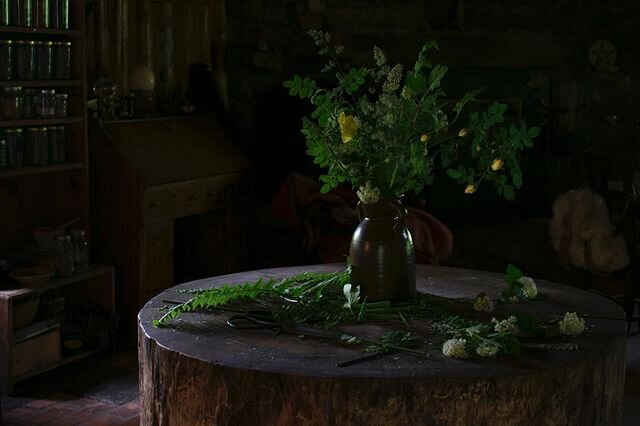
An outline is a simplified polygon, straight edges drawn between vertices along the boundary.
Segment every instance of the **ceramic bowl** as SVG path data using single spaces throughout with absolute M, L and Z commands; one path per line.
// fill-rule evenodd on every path
M 28 288 L 36 288 L 40 287 L 50 280 L 55 275 L 56 271 L 52 268 L 41 266 L 32 267 L 15 270 L 9 273 L 9 276 L 16 281 Z

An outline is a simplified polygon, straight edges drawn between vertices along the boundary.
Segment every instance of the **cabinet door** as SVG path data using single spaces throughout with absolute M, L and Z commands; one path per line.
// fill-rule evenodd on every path
M 147 302 L 150 298 L 167 288 L 173 286 L 173 269 L 174 231 L 173 222 L 167 222 L 156 226 L 147 228 L 142 231 L 141 245 L 140 286 L 139 292 L 140 298 L 140 306 Z

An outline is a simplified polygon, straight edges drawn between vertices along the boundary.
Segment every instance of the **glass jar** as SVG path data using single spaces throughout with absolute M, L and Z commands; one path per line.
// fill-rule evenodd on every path
M 13 78 L 13 72 L 14 44 L 12 40 L 0 40 L 0 80 L 9 80 Z
M 48 128 L 48 135 L 49 139 L 48 150 L 49 163 L 64 163 L 66 160 L 66 128 L 63 126 L 54 126 Z
M 24 154 L 23 133 L 23 129 L 6 129 L 4 137 L 7 141 L 8 159 L 8 168 L 18 168 L 23 166 L 24 162 Z
M 50 28 L 49 0 L 33 0 L 34 3 L 33 8 L 33 26 L 39 28 Z
M 48 164 L 48 130 L 45 126 L 40 128 L 31 128 L 27 129 L 24 146 L 24 163 L 27 165 L 44 165 Z
M 0 171 L 5 170 L 8 168 L 8 156 L 7 145 L 6 140 L 0 138 Z
M 61 79 L 63 80 L 71 78 L 71 42 L 56 42 L 54 50 L 55 66 L 54 74 L 56 79 Z
M 11 24 L 10 11 L 10 0 L 0 0 L 0 26 L 8 26 Z
M 74 263 L 73 244 L 70 235 L 63 235 L 57 237 L 55 241 L 55 249 L 56 267 L 59 275 L 65 277 L 73 275 L 74 271 Z
M 50 20 L 50 24 L 51 28 L 68 29 L 69 27 L 69 0 L 49 0 Z
M 47 118 L 51 118 L 55 116 L 55 102 L 56 102 L 54 89 L 42 89 L 38 94 L 36 100 L 36 112 L 39 117 Z
M 37 116 L 36 104 L 37 98 L 37 94 L 35 89 L 31 88 L 27 88 L 23 90 L 23 118 L 33 118 Z
M 23 102 L 22 87 L 7 87 L 2 90 L 2 96 L 0 99 L 0 114 L 4 119 L 13 120 L 21 119 L 23 112 Z
M 35 59 L 36 55 L 35 48 L 35 42 L 33 41 L 19 40 L 15 42 L 15 77 L 20 80 L 33 80 L 35 77 Z
M 41 42 L 43 41 L 39 41 L 35 43 L 36 57 L 36 79 L 43 80 L 47 80 L 52 78 L 53 72 L 53 42 L 49 41 Z
M 74 258 L 74 269 L 76 273 L 88 271 L 89 267 L 89 248 L 87 239 L 86 234 L 84 230 L 74 230 L 70 233 L 72 241 Z
M 68 100 L 69 94 L 55 94 L 55 116 L 59 118 L 64 118 L 68 116 Z

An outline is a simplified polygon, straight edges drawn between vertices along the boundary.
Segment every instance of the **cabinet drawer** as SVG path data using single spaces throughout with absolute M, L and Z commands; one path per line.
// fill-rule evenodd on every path
M 49 366 L 61 359 L 61 352 L 60 348 L 61 342 L 61 337 L 59 328 L 46 333 L 29 339 L 14 345 L 13 350 L 13 375 L 14 377 Z
M 236 202 L 248 201 L 251 196 L 251 176 L 248 174 L 229 174 L 208 178 L 202 180 L 202 194 L 204 206 L 206 210 L 218 208 Z
M 144 201 L 144 214 L 146 218 L 159 219 L 172 219 L 178 217 L 199 213 L 201 210 L 201 201 L 200 184 L 197 180 L 148 188 L 145 192 Z

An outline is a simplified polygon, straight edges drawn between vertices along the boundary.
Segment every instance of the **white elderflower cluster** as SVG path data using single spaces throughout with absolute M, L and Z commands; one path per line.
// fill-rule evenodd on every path
M 455 339 L 450 339 L 444 342 L 442 351 L 445 356 L 452 358 L 464 359 L 468 357 L 465 347 L 466 343 L 466 339 L 453 338 Z
M 503 334 L 517 334 L 519 330 L 517 323 L 517 318 L 514 316 L 510 316 L 508 319 L 499 321 L 495 318 L 492 319 L 492 323 L 495 324 L 494 328 L 496 332 Z
M 562 334 L 569 336 L 577 336 L 581 334 L 585 329 L 585 321 L 583 318 L 579 318 L 575 312 L 566 312 L 564 317 L 559 323 L 559 327 Z
M 385 64 L 386 62 L 386 57 L 383 51 L 379 47 L 375 46 L 373 48 L 373 54 L 375 62 L 377 66 L 381 66 Z
M 371 186 L 370 182 L 367 182 L 366 185 L 360 187 L 360 188 L 357 192 L 359 199 L 365 204 L 373 204 L 379 201 L 381 196 L 380 190 Z
M 522 284 L 522 292 L 525 298 L 529 299 L 533 299 L 537 296 L 538 292 L 535 282 L 532 278 L 528 277 L 521 277 L 518 281 L 518 283 Z
M 345 48 L 344 46 L 340 45 L 336 45 L 334 48 L 336 54 L 339 55 L 343 53 Z
M 475 300 L 473 305 L 473 309 L 478 312 L 492 312 L 494 309 L 494 305 L 492 301 L 485 295 L 479 295 Z
M 317 30 L 308 30 L 307 33 L 313 40 L 316 45 L 319 46 L 330 40 L 330 37 L 328 33 L 325 34 L 324 32 Z
M 476 353 L 481 357 L 492 357 L 496 355 L 499 351 L 500 347 L 498 344 L 482 342 L 476 349 Z
M 396 64 L 390 71 L 387 76 L 387 78 L 383 85 L 383 92 L 388 92 L 386 93 L 395 92 L 400 86 L 402 76 L 402 72 L 403 68 L 401 64 Z

